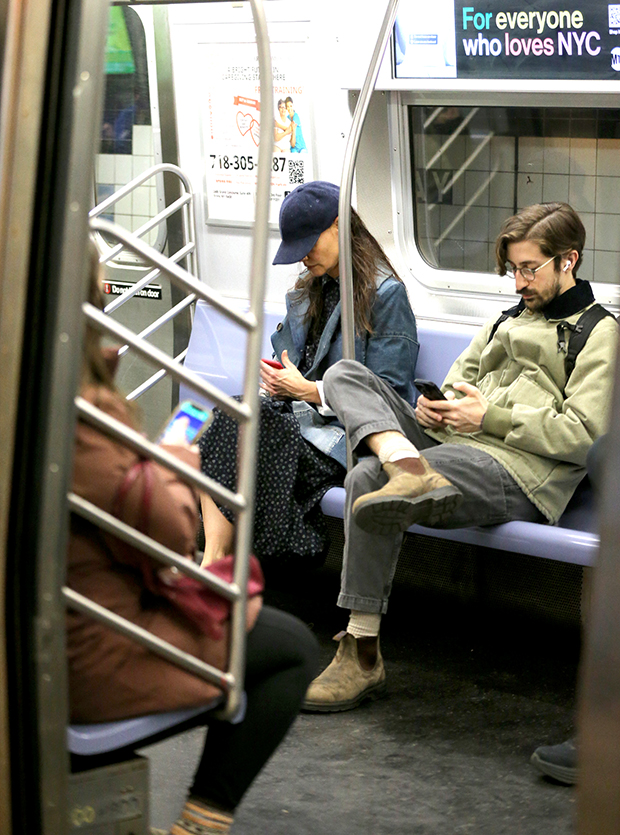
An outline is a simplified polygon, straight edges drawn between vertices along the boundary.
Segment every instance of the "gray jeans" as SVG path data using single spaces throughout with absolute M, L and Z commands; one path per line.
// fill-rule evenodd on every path
M 402 433 L 418 448 L 433 467 L 455 485 L 463 493 L 463 502 L 455 511 L 448 526 L 454 528 L 498 524 L 514 520 L 545 522 L 545 518 L 529 500 L 508 472 L 490 454 L 468 446 L 439 443 L 429 437 L 418 423 L 412 406 L 405 401 L 383 380 L 356 361 L 342 360 L 327 370 L 324 379 L 324 390 L 327 401 L 349 433 L 353 449 L 357 449 L 364 438 L 373 433 L 394 430 Z M 352 517 L 351 506 L 359 496 L 380 488 L 387 482 L 387 476 L 376 456 L 362 457 L 346 477 L 345 528 L 345 546 L 338 606 L 373 613 L 385 613 L 403 536 L 371 534 L 360 528 Z

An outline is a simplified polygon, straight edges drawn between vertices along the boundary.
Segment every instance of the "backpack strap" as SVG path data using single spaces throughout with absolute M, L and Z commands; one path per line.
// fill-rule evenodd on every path
M 523 310 L 523 306 L 520 303 L 507 310 L 502 312 L 500 316 L 494 324 L 491 330 L 487 344 L 491 342 L 497 330 L 501 324 L 509 318 L 515 318 Z
M 566 353 L 565 362 L 566 384 L 574 368 L 577 356 L 584 346 L 590 334 L 596 325 L 604 318 L 613 315 L 600 304 L 595 303 L 582 314 L 575 325 L 563 321 L 557 325 L 558 339 L 558 350 Z M 502 313 L 492 327 L 487 345 L 490 343 L 500 325 L 509 318 L 515 318 L 524 308 L 519 304 Z M 570 331 L 571 335 L 567 345 L 564 330 Z
M 574 326 L 570 327 L 571 334 L 566 352 L 565 363 L 566 378 L 567 382 L 574 368 L 577 356 L 584 346 L 590 334 L 596 325 L 604 318 L 613 315 L 601 305 L 596 303 L 585 311 Z M 568 323 L 560 323 L 564 325 L 568 325 Z

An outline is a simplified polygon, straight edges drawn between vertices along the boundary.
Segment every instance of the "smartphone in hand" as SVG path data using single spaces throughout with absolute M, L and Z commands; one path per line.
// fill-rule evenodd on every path
M 263 358 L 262 361 L 273 368 L 279 370 L 284 368 L 284 366 L 278 361 L 274 359 L 269 359 Z
M 172 444 L 186 443 L 190 445 L 196 443 L 213 418 L 213 413 L 209 410 L 187 400 L 182 402 L 176 407 L 156 441 L 161 444 Z
M 445 400 L 447 399 L 438 386 L 433 381 L 422 379 L 415 379 L 414 384 L 421 394 L 431 401 L 436 400 Z

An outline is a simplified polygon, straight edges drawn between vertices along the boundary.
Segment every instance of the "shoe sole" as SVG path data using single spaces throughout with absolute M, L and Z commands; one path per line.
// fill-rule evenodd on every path
M 308 701 L 304 701 L 301 708 L 302 712 L 339 712 L 354 709 L 367 700 L 374 701 L 385 697 L 387 693 L 387 687 L 385 680 L 364 691 L 353 699 L 337 702 L 325 703 Z
M 577 769 L 550 763 L 541 759 L 536 752 L 531 755 L 530 761 L 533 766 L 544 775 L 550 777 L 558 782 L 567 785 L 573 785 L 577 783 L 578 776 Z
M 439 526 L 449 520 L 462 501 L 462 493 L 455 487 L 451 485 L 442 487 L 417 497 L 393 496 L 370 498 L 354 510 L 353 517 L 358 525 L 368 532 L 378 534 L 395 534 L 406 531 L 411 525 L 419 523 L 431 526 Z

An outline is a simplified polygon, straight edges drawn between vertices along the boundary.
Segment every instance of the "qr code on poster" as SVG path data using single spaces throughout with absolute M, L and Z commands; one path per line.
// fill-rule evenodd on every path
M 616 4 L 608 4 L 608 23 L 610 28 L 620 28 L 620 5 Z
M 289 184 L 294 185 L 302 184 L 305 182 L 304 175 L 304 160 L 295 161 L 289 159 L 288 163 L 289 167 L 288 171 L 289 175 L 288 180 Z

